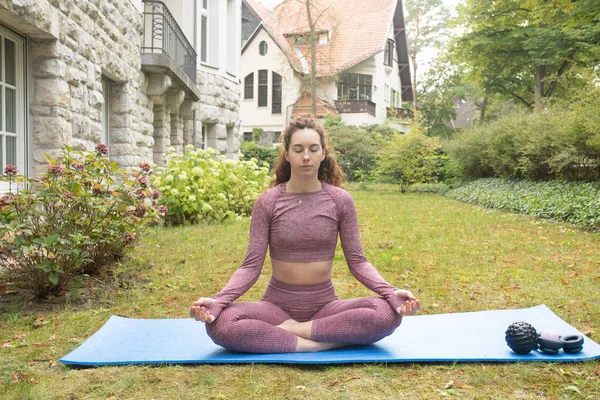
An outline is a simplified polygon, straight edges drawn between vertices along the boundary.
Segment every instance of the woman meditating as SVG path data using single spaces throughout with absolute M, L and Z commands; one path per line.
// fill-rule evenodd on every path
M 321 351 L 354 344 L 371 344 L 389 335 L 400 325 L 403 315 L 414 315 L 420 307 L 420 303 L 410 291 L 395 288 L 385 281 L 366 258 L 361 245 L 355 207 L 351 195 L 340 188 L 344 175 L 334 158 L 328 154 L 328 139 L 323 128 L 311 118 L 302 117 L 291 121 L 284 133 L 282 151 L 276 163 L 273 187 L 262 193 L 254 204 L 251 220 L 249 244 L 244 261 L 223 289 L 213 297 L 200 299 L 193 303 L 190 314 L 196 320 L 205 322 L 208 334 L 215 343 L 233 351 L 259 353 L 304 352 Z M 331 280 L 332 268 L 338 233 L 349 269 L 359 281 L 380 296 L 341 300 L 337 297 Z M 272 276 L 265 293 L 259 302 L 234 302 L 252 286 L 259 277 L 266 255 L 267 247 L 271 250 Z

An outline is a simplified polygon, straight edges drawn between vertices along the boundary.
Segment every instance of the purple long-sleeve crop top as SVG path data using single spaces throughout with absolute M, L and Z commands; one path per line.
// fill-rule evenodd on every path
M 272 259 L 288 262 L 312 262 L 332 260 L 336 249 L 338 232 L 347 263 L 352 274 L 365 286 L 381 296 L 395 309 L 403 303 L 403 299 L 394 294 L 395 288 L 384 280 L 365 256 L 361 245 L 355 206 L 351 194 L 340 188 L 321 181 L 321 190 L 308 193 L 290 193 L 286 191 L 286 184 L 282 183 L 260 195 L 253 208 L 251 222 L 249 243 L 244 261 L 223 289 L 213 297 L 217 301 L 206 308 L 217 318 L 222 310 L 247 291 L 259 278 L 268 248 Z

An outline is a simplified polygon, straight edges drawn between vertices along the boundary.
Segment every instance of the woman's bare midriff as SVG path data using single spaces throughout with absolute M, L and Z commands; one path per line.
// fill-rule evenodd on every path
M 331 278 L 333 260 L 314 262 L 286 262 L 274 259 L 271 259 L 273 277 L 277 280 L 286 284 L 301 285 L 308 285 L 326 282 Z

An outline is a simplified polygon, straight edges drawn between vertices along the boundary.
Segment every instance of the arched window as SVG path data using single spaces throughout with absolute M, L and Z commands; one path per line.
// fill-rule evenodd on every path
M 277 73 L 272 71 L 272 114 L 281 114 L 282 104 L 282 77 Z
M 266 55 L 268 50 L 268 46 L 266 42 L 267 41 L 261 41 L 259 45 L 259 53 L 261 56 L 265 56 Z
M 254 87 L 254 76 L 252 72 L 245 77 L 244 82 L 244 99 L 253 99 Z

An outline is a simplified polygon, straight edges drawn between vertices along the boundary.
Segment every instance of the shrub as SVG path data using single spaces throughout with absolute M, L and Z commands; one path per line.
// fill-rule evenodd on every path
M 442 195 L 449 191 L 450 187 L 444 183 L 416 183 L 418 184 L 411 185 L 408 190 L 411 192 L 428 193 L 433 193 Z
M 331 143 L 335 151 L 338 162 L 350 181 L 360 181 L 372 179 L 371 175 L 379 163 L 378 151 L 381 146 L 382 140 L 381 135 L 369 133 L 365 128 L 352 126 L 347 126 L 343 124 L 332 124 L 336 120 L 331 120 L 328 132 L 330 136 Z
M 590 181 L 600 180 L 600 115 L 597 111 L 600 106 L 600 87 L 593 86 L 582 91 L 582 95 L 571 101 L 548 105 L 546 109 L 534 113 L 516 112 L 505 116 L 492 123 L 458 134 L 449 142 L 448 149 L 449 155 L 460 165 L 463 176 L 467 178 L 496 177 L 508 179 L 548 180 L 555 179 L 571 181 L 585 180 Z
M 544 218 L 562 221 L 588 229 L 600 229 L 600 183 L 565 182 L 553 181 L 545 182 L 523 181 L 514 181 L 495 178 L 487 178 L 474 181 L 447 192 L 446 196 L 451 198 L 492 208 Z
M 436 182 L 449 176 L 451 170 L 449 161 L 443 150 L 438 138 L 427 137 L 417 131 L 409 134 L 396 134 L 387 144 L 382 153 L 380 166 L 376 169 L 381 181 L 400 184 L 403 192 L 407 190 L 409 186 L 418 183 Z
M 269 168 L 272 168 L 279 154 L 280 148 L 276 147 L 261 146 L 254 142 L 245 142 L 240 146 L 240 150 L 245 159 L 249 160 L 255 158 L 259 165 L 267 164 Z
M 116 164 L 105 157 L 108 149 L 105 145 L 98 145 L 95 152 L 76 151 L 67 146 L 58 159 L 47 157 L 48 165 L 44 173 L 34 179 L 16 175 L 16 168 L 6 167 L 4 180 L 26 182 L 28 189 L 4 196 L 0 201 L 0 270 L 4 269 L 10 279 L 19 281 L 30 291 L 40 298 L 63 291 L 74 275 L 80 272 L 94 273 L 103 266 L 121 257 L 127 249 L 131 248 L 147 223 L 158 220 L 161 213 L 166 213 L 166 209 L 159 209 L 156 203 L 159 194 L 150 188 L 148 175 L 151 167 L 147 164 L 140 164 L 140 170 L 132 172 L 118 170 Z
M 169 149 L 168 161 L 166 166 L 157 169 L 157 173 L 153 180 L 153 185 L 159 188 L 162 195 L 159 203 L 168 206 L 167 222 L 171 224 L 184 224 L 195 223 L 201 220 L 218 221 L 232 217 L 249 215 L 256 199 L 271 179 L 268 175 L 269 170 L 266 166 L 258 167 L 256 159 L 238 161 L 228 160 L 221 156 L 215 159 L 218 151 L 211 149 L 193 151 L 193 147 L 187 145 L 185 154 L 175 154 L 173 148 Z

